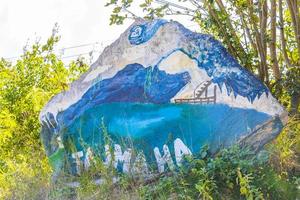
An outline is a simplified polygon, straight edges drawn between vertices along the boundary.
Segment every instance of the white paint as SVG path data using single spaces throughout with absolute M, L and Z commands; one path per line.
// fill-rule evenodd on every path
M 93 159 L 93 153 L 90 147 L 88 147 L 86 152 L 84 162 L 84 167 L 86 171 L 90 166 L 91 164 L 91 162 Z
M 192 153 L 188 147 L 183 143 L 181 139 L 177 138 L 174 142 L 174 145 L 175 157 L 177 165 L 180 166 L 184 155 L 192 155 Z
M 106 157 L 104 163 L 107 167 L 110 166 L 111 166 L 112 162 L 112 157 L 111 159 L 112 155 L 111 157 L 110 146 L 109 145 L 105 145 L 104 149 L 105 147 L 105 155 Z
M 215 63 L 214 61 L 214 65 L 216 69 L 214 71 L 213 76 L 215 77 L 219 77 L 223 75 L 221 74 L 228 74 L 233 73 L 240 74 L 241 72 L 241 70 L 237 67 L 222 67 L 219 63 Z
M 124 173 L 129 173 L 131 172 L 136 174 L 138 173 L 147 174 L 149 173 L 148 166 L 146 162 L 145 156 L 143 153 L 139 153 L 136 157 L 132 167 L 131 168 L 131 163 L 132 149 L 128 148 L 123 153 L 120 145 L 115 143 L 114 148 L 114 157 L 112 158 L 109 145 L 105 145 L 105 154 L 106 156 L 104 164 L 108 167 L 110 167 L 113 161 L 113 168 L 117 168 L 119 163 L 123 164 L 122 171 Z
M 57 139 L 59 149 L 63 149 L 64 147 L 63 142 L 62 144 L 62 140 L 60 136 L 58 136 Z
M 172 170 L 174 169 L 174 165 L 169 149 L 167 145 L 163 145 L 163 151 L 164 153 L 162 157 L 158 147 L 155 147 L 154 149 L 154 153 L 156 160 L 158 168 L 159 173 L 161 173 L 165 171 L 165 165 L 167 164 L 170 170 Z
M 107 66 L 102 66 L 94 69 L 89 72 L 84 79 L 83 82 L 89 82 L 94 80 L 99 77 L 99 76 L 108 72 L 110 68 L 111 70 L 112 66 L 113 65 L 105 65 Z M 103 80 L 106 77 L 102 77 Z
M 119 71 L 123 69 L 127 64 L 137 63 L 141 64 L 145 67 L 151 66 L 159 61 L 162 55 L 167 55 L 171 49 L 177 48 L 181 40 L 181 35 L 175 25 L 171 23 L 169 23 L 159 29 L 157 32 L 147 43 L 133 46 L 128 42 L 128 33 L 130 28 L 134 25 L 139 22 L 137 21 L 122 34 L 119 39 L 104 49 L 103 53 L 99 57 L 97 61 L 93 64 L 88 72 L 80 77 L 80 79 L 72 83 L 69 90 L 61 93 L 53 97 L 42 110 L 40 114 L 40 120 L 42 121 L 42 117 L 48 112 L 52 113 L 56 119 L 57 112 L 67 109 L 71 105 L 77 102 L 89 88 L 93 84 L 98 80 L 111 78 Z M 166 34 L 167 30 L 169 34 Z
M 199 47 L 192 46 L 191 42 L 180 33 L 176 24 L 172 23 L 168 23 L 161 27 L 149 41 L 143 44 L 137 45 L 130 45 L 128 38 L 128 34 L 131 27 L 141 22 L 137 21 L 132 25 L 121 35 L 119 39 L 106 48 L 95 63 L 91 66 L 90 70 L 79 79 L 71 84 L 70 89 L 53 97 L 43 109 L 40 115 L 41 122 L 43 120 L 43 116 L 48 112 L 52 113 L 56 119 L 57 112 L 64 110 L 81 99 L 82 95 L 96 82 L 100 80 L 111 78 L 119 71 L 123 69 L 127 64 L 138 63 L 146 67 L 155 65 L 163 56 L 170 55 L 160 63 L 159 68 L 171 74 L 177 73 L 188 72 L 191 77 L 191 82 L 181 89 L 171 101 L 178 98 L 192 98 L 194 90 L 201 82 L 211 80 L 204 69 L 199 68 L 196 62 L 180 51 L 176 51 L 169 55 L 171 51 L 180 47 L 188 51 L 194 49 L 200 49 L 205 47 L 209 48 L 210 44 L 208 40 L 203 40 Z M 264 95 L 259 99 L 256 99 L 252 105 L 247 98 L 239 96 L 235 99 L 232 93 L 229 97 L 224 86 L 223 93 L 217 92 L 217 103 L 222 103 L 227 104 L 233 107 L 246 108 L 252 108 L 258 111 L 266 113 L 272 116 L 281 114 L 284 110 L 280 105 L 270 94 L 268 98 Z M 218 69 L 216 73 L 238 73 L 239 68 L 223 68 L 218 63 L 214 63 Z M 203 50 L 197 52 L 192 56 L 197 57 L 201 54 L 205 56 L 207 52 Z
M 80 171 L 81 165 L 81 157 L 83 157 L 83 152 L 81 151 L 73 153 L 72 154 L 72 158 L 76 159 L 75 160 L 76 168 L 76 173 L 79 174 L 82 172 Z
M 188 57 L 187 55 L 180 51 L 175 51 L 177 52 L 172 53 L 169 57 L 161 62 L 159 66 L 160 69 L 165 71 L 170 74 L 188 72 L 191 78 L 191 82 L 189 83 L 177 93 L 175 97 L 172 98 L 172 102 L 174 99 L 181 98 L 193 98 L 195 88 L 202 82 L 207 81 L 212 79 L 209 77 L 204 69 L 199 68 L 196 62 Z
M 128 148 L 123 154 L 122 151 L 121 146 L 117 144 L 115 144 L 114 147 L 114 167 L 117 168 L 119 162 L 122 163 L 123 163 L 123 172 L 128 174 L 130 166 L 131 156 L 132 153 L 130 148 Z
M 159 68 L 171 74 L 180 73 L 187 71 L 191 77 L 191 82 L 189 83 L 176 94 L 171 100 L 173 103 L 175 99 L 188 98 L 193 98 L 195 89 L 201 82 L 211 80 L 204 69 L 199 68 L 196 62 L 188 57 L 187 55 L 180 51 L 175 51 L 177 52 L 172 53 L 169 57 L 160 63 Z M 274 97 L 270 93 L 268 97 L 264 93 L 258 100 L 257 97 L 253 103 L 249 102 L 248 99 L 239 95 L 235 99 L 233 92 L 228 96 L 226 87 L 224 85 L 221 92 L 216 84 L 212 83 L 208 89 L 208 96 L 211 96 L 215 93 L 213 92 L 215 84 L 217 88 L 216 96 L 217 94 L 216 103 L 226 104 L 230 106 L 238 108 L 242 108 L 255 109 L 260 112 L 263 112 L 272 116 L 276 115 L 280 115 L 284 110 Z M 223 68 L 216 63 L 216 67 L 218 67 L 218 71 L 224 73 L 229 73 L 233 72 L 238 73 L 240 69 L 236 68 Z
M 148 164 L 147 164 L 145 156 L 143 152 L 139 152 L 131 167 L 132 158 L 131 160 L 132 153 L 132 149 L 128 148 L 123 152 L 121 146 L 115 143 L 114 148 L 113 158 L 111 154 L 109 145 L 105 145 L 104 149 L 106 157 L 103 163 L 108 167 L 112 167 L 117 168 L 119 163 L 123 165 L 122 169 L 123 173 L 128 173 L 132 172 L 134 174 L 149 174 Z M 163 154 L 162 156 L 158 147 L 156 147 L 153 149 L 157 164 L 159 173 L 163 173 L 165 170 L 165 165 L 167 165 L 170 170 L 175 170 L 175 165 L 168 147 L 165 143 L 163 146 Z M 75 159 L 76 167 L 76 173 L 79 174 L 81 173 L 81 164 L 82 166 L 81 158 L 84 156 L 83 165 L 85 170 L 86 170 L 90 167 L 92 162 L 94 158 L 92 150 L 90 147 L 88 147 L 85 155 L 83 155 L 83 151 L 76 152 L 72 154 L 72 158 Z M 189 148 L 185 145 L 181 139 L 177 138 L 174 142 L 174 147 L 176 163 L 179 167 L 180 166 L 182 159 L 184 155 L 193 155 Z
M 272 116 L 279 115 L 281 115 L 284 111 L 283 107 L 282 107 L 276 99 L 270 94 L 267 96 L 264 92 L 259 99 L 256 98 L 253 103 L 249 102 L 247 98 L 239 95 L 235 98 L 233 92 L 228 96 L 227 94 L 227 90 L 225 86 L 222 87 L 222 93 L 219 88 L 218 86 L 216 94 L 216 96 L 217 94 L 216 103 L 226 104 L 233 107 L 240 108 L 254 109 L 260 112 L 262 112 Z M 211 87 L 213 86 L 209 87 L 209 92 L 212 93 L 213 87 Z
M 138 174 L 145 175 L 149 174 L 149 171 L 145 156 L 141 151 L 136 157 L 136 158 L 133 164 L 132 171 L 131 169 L 132 174 Z
M 115 144 L 114 147 L 114 157 L 112 158 L 110 146 L 109 145 L 105 145 L 105 153 L 106 157 L 104 163 L 107 167 L 110 167 L 112 163 L 115 169 L 116 167 L 117 169 L 118 163 L 121 163 L 123 165 L 122 170 L 124 173 L 128 173 L 130 169 L 130 165 L 132 150 L 129 148 L 123 153 L 120 145 L 119 144 Z

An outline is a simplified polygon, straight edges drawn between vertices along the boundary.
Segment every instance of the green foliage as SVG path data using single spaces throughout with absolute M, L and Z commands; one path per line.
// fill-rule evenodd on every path
M 53 49 L 55 44 L 60 40 L 56 34 L 57 26 L 45 44 L 35 43 L 31 48 L 27 48 L 21 58 L 14 65 L 2 59 L 0 61 L 0 157 L 0 199 L 11 196 L 16 199 L 33 198 L 32 194 L 25 191 L 34 190 L 38 191 L 48 184 L 48 180 L 50 175 L 50 169 L 40 139 L 40 131 L 39 114 L 42 108 L 49 99 L 54 95 L 64 90 L 68 90 L 68 84 L 75 79 L 88 68 L 81 59 L 71 63 L 69 67 L 65 67 L 64 63 L 54 54 Z
M 213 198 L 212 194 L 214 190 L 218 189 L 217 188 L 216 184 L 212 177 L 209 176 L 208 172 L 205 168 L 201 168 L 199 171 L 193 170 L 194 171 L 193 174 L 197 174 L 199 180 L 198 183 L 196 183 L 195 187 L 198 192 L 200 197 L 201 195 L 202 199 L 212 200 Z
M 127 8 L 131 6 L 132 0 L 111 0 L 104 6 L 109 6 L 114 5 L 114 8 L 111 15 L 110 20 L 110 25 L 115 24 L 119 25 L 122 24 L 123 24 L 124 20 L 129 16 L 126 14 L 122 14 L 122 8 Z M 121 6 L 120 4 L 121 2 Z
M 287 175 L 291 176 L 292 174 L 289 175 L 289 172 L 296 171 L 298 176 L 300 177 L 299 154 L 300 156 L 300 120 L 295 117 L 290 119 L 288 123 L 276 140 L 271 143 L 267 147 L 272 154 L 271 159 L 272 157 L 272 164 L 275 169 L 280 172 L 281 176 L 282 175 L 288 176 Z
M 177 174 L 172 174 L 171 176 L 162 178 L 156 183 L 142 187 L 140 193 L 142 199 L 167 199 L 171 198 L 178 199 L 251 199 L 295 199 L 299 193 L 297 189 L 298 183 L 279 175 L 270 165 L 269 153 L 264 151 L 256 156 L 248 149 L 240 149 L 237 145 L 228 149 L 224 149 L 213 158 L 209 155 L 203 159 L 187 157 L 185 165 L 181 168 Z
M 95 161 L 89 170 L 82 173 L 80 177 L 64 179 L 60 179 L 54 184 L 50 186 L 50 191 L 47 192 L 47 199 L 145 199 L 149 200 L 153 199 L 186 199 L 190 200 L 197 199 L 237 199 L 258 200 L 267 199 L 274 200 L 278 199 L 291 200 L 297 199 L 299 192 L 299 178 L 291 179 L 279 174 L 272 166 L 272 155 L 267 151 L 263 151 L 256 155 L 248 149 L 242 149 L 237 146 L 233 146 L 229 148 L 221 150 L 218 154 L 212 157 L 205 147 L 199 154 L 205 157 L 186 157 L 182 166 L 175 172 L 171 172 L 160 175 L 154 176 L 146 181 L 137 177 L 132 177 L 128 175 L 118 175 L 118 179 L 117 184 L 112 181 L 117 174 L 109 170 L 100 159 L 95 159 Z M 71 188 L 65 184 L 74 181 L 80 184 L 76 187 Z M 101 185 L 99 183 L 101 177 Z M 94 181 L 98 179 L 98 183 Z
M 244 175 L 242 174 L 240 169 L 238 167 L 237 173 L 238 177 L 237 178 L 237 182 L 239 185 L 240 189 L 240 193 L 241 195 L 246 197 L 247 200 L 260 199 L 264 199 L 263 194 L 256 188 L 252 185 L 251 185 L 253 177 L 249 174 Z
M 300 98 L 299 100 L 300 94 L 300 68 L 296 66 L 292 66 L 294 67 L 287 67 L 286 72 L 285 72 L 280 80 L 276 82 L 275 81 L 272 83 L 273 87 L 271 89 L 272 92 L 277 98 L 280 102 L 282 104 L 289 110 L 291 114 L 297 114 L 297 109 L 298 111 L 298 115 L 300 110 L 299 104 Z M 295 101 L 298 101 L 298 106 L 297 103 L 292 104 L 291 102 L 293 102 L 292 99 L 295 99 Z
M 288 93 L 291 95 L 298 94 L 296 95 L 300 95 L 300 67 L 291 67 L 289 68 L 288 68 L 286 73 L 284 77 L 284 79 L 283 86 L 287 92 Z

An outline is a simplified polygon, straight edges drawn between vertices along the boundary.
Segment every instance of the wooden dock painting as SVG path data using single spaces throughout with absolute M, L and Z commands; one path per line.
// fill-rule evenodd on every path
M 280 118 L 285 112 L 281 105 L 274 99 L 265 85 L 236 61 L 219 42 L 209 35 L 192 32 L 177 22 L 161 20 L 147 21 L 138 18 L 116 41 L 106 48 L 89 70 L 70 85 L 70 89 L 53 97 L 43 109 L 39 116 L 42 126 L 41 135 L 47 154 L 56 174 L 62 171 L 71 175 L 78 175 L 83 170 L 88 170 L 96 157 L 105 164 L 113 162 L 112 166 L 122 173 L 155 173 L 176 169 L 181 163 L 185 155 L 197 155 L 203 145 L 209 145 L 210 152 L 234 144 L 245 138 L 253 145 L 262 145 L 271 139 L 279 133 L 284 123 Z M 267 133 L 259 127 L 267 127 L 272 123 Z M 137 163 L 142 163 L 142 168 L 137 168 Z
M 175 103 L 193 103 L 191 104 L 201 103 L 199 104 L 205 103 L 209 104 L 210 103 L 216 103 L 216 93 L 217 87 L 215 84 L 213 87 L 213 96 L 208 96 L 208 87 L 213 83 L 210 81 L 204 81 L 198 85 L 195 89 L 194 92 L 194 96 L 193 98 L 189 98 L 175 99 Z

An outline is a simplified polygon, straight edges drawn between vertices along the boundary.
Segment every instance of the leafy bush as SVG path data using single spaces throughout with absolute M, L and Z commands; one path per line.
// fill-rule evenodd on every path
M 40 124 L 38 119 L 40 111 L 45 104 L 54 95 L 64 90 L 68 90 L 68 84 L 87 69 L 87 65 L 80 60 L 71 63 L 69 67 L 65 67 L 64 63 L 57 57 L 53 51 L 54 45 L 60 40 L 56 33 L 57 28 L 55 28 L 51 37 L 47 40 L 46 44 L 35 43 L 31 48 L 27 48 L 22 56 L 14 65 L 2 59 L 0 61 L 0 157 L 0 198 L 30 199 L 36 197 L 44 193 L 43 189 L 49 185 L 49 180 L 51 171 L 40 140 Z
M 230 148 L 221 150 L 214 158 L 207 156 L 201 159 L 197 158 L 186 158 L 186 164 L 181 168 L 177 174 L 170 177 L 165 177 L 157 183 L 143 187 L 140 192 L 142 199 L 166 199 L 171 196 L 176 197 L 176 199 L 250 199 L 295 199 L 299 193 L 296 183 L 290 179 L 281 176 L 270 166 L 269 153 L 263 150 L 259 155 L 255 155 L 248 149 L 241 149 L 236 146 Z

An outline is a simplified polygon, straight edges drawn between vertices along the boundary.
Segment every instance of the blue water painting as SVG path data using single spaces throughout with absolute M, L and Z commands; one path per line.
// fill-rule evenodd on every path
M 78 151 L 85 151 L 87 146 L 92 148 L 94 152 L 104 152 L 104 141 L 103 128 L 100 124 L 105 124 L 106 130 L 109 134 L 113 142 L 121 145 L 123 150 L 127 148 L 133 148 L 138 151 L 142 151 L 145 155 L 147 163 L 156 164 L 153 152 L 154 147 L 162 148 L 164 144 L 169 144 L 170 152 L 174 157 L 174 150 L 171 144 L 176 138 L 180 138 L 193 154 L 197 154 L 203 145 L 208 144 L 212 152 L 213 151 L 232 144 L 240 138 L 250 132 L 255 126 L 264 122 L 271 117 L 266 114 L 250 109 L 233 108 L 226 105 L 218 104 L 205 105 L 189 104 L 152 104 L 130 103 L 109 103 L 96 106 L 86 111 L 69 126 L 64 129 L 64 141 L 72 140 Z

